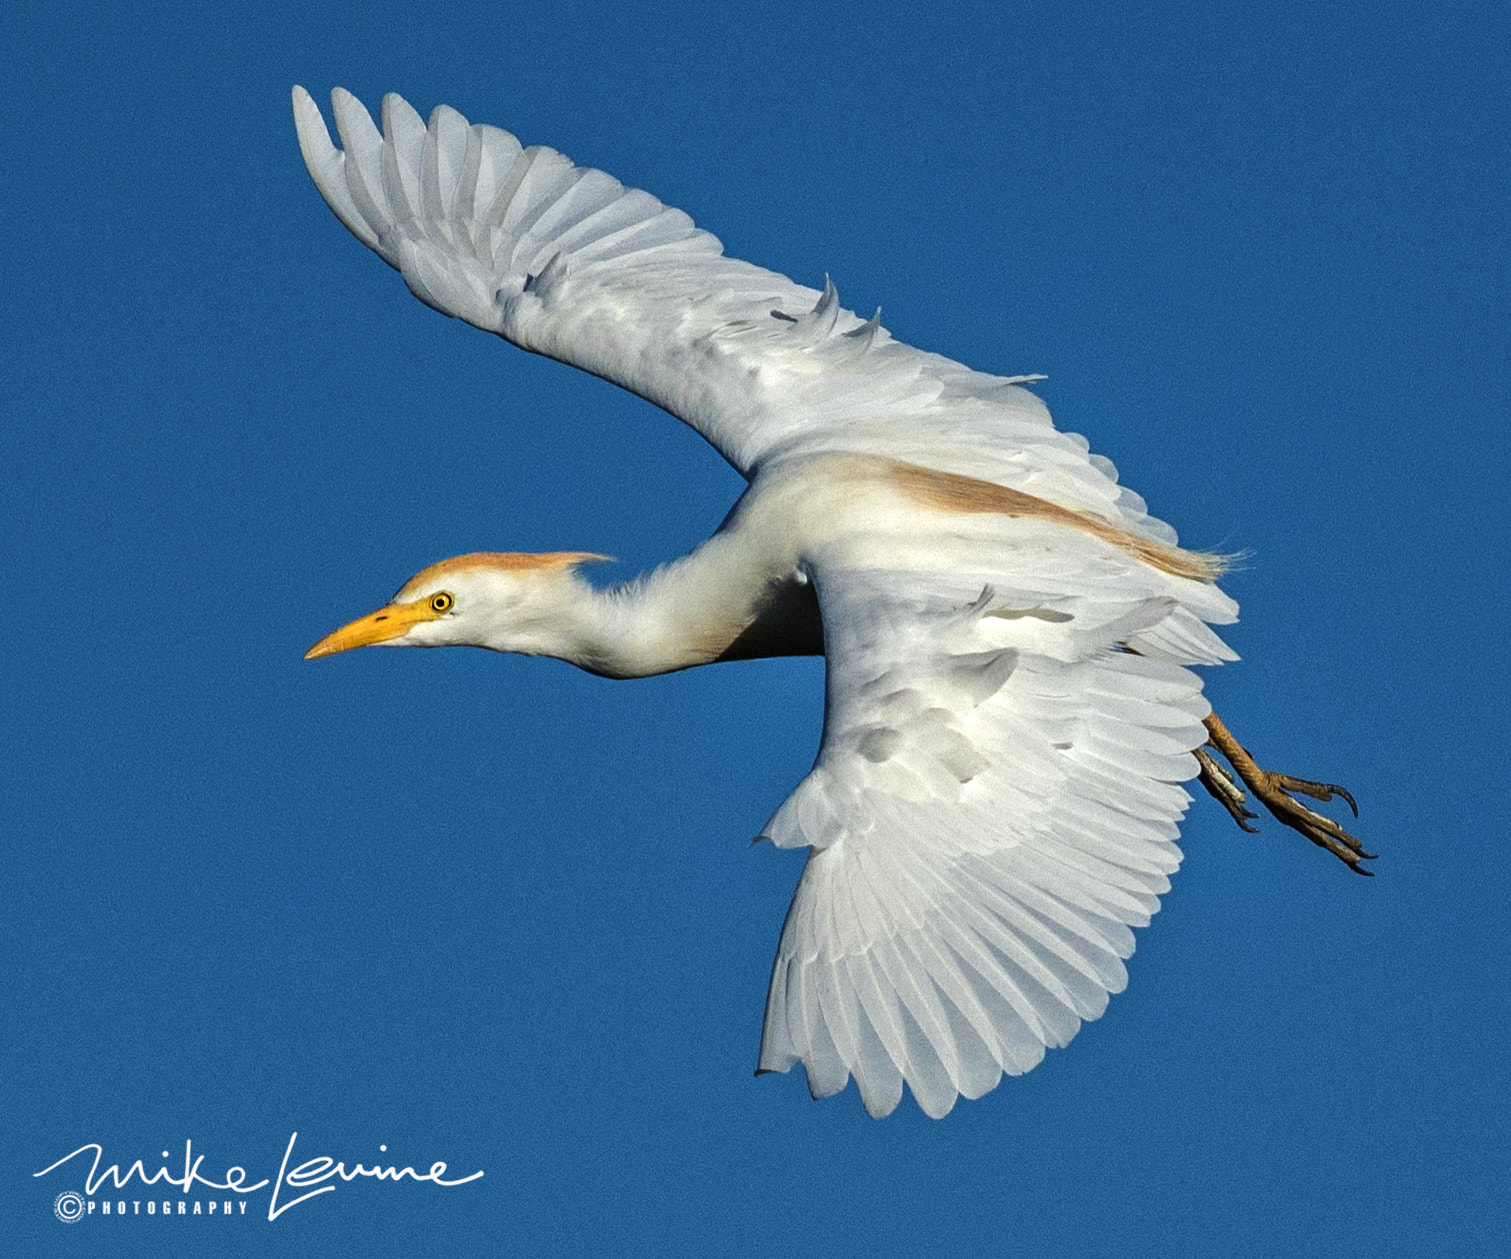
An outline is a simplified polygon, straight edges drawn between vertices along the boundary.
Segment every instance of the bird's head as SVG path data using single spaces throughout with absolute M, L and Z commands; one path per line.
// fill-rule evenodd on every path
M 590 553 L 567 552 L 542 554 L 478 553 L 460 556 L 428 566 L 409 579 L 387 605 L 334 631 L 311 647 L 304 658 L 312 659 L 370 645 L 435 647 L 451 645 L 468 645 L 529 654 L 559 654 L 559 639 L 563 626 L 563 612 L 584 587 L 574 575 L 576 564 L 608 558 Z

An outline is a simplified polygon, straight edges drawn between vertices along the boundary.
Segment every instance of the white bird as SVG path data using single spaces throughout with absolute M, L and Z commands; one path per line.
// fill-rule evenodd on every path
M 560 658 L 607 678 L 637 677 L 738 658 L 819 653 L 827 657 L 825 726 L 815 766 L 765 826 L 760 837 L 811 852 L 779 939 L 757 1071 L 786 1071 L 801 1060 L 815 1098 L 840 1092 L 852 1076 L 871 1115 L 888 1115 L 907 1086 L 934 1118 L 1039 1063 L 1047 1046 L 1062 1046 L 1127 983 L 1125 963 L 1180 861 L 1176 832 L 1195 776 L 1247 827 L 1244 790 L 1210 756 L 1214 746 L 1276 815 L 1359 870 L 1360 842 L 1286 793 L 1298 790 L 1322 800 L 1341 788 L 1261 772 L 1214 717 L 1192 667 L 1236 659 L 1208 625 L 1234 622 L 1237 605 L 1214 585 L 1221 560 L 1185 550 L 1081 437 L 1056 431 L 1028 376 L 994 377 L 894 341 L 878 322 L 841 309 L 832 284 L 820 292 L 723 254 L 718 240 L 651 196 L 442 106 L 425 122 L 397 95 L 383 99 L 381 134 L 354 96 L 333 92 L 338 150 L 309 94 L 296 86 L 292 96 L 301 151 L 320 193 L 344 225 L 396 270 L 422 302 L 527 349 L 583 368 L 654 402 L 701 433 L 750 483 L 718 532 L 691 553 L 622 587 L 595 590 L 578 571 L 597 555 L 482 553 L 441 561 L 410 577 L 388 605 L 322 639 L 310 658 L 366 645 L 475 647 Z

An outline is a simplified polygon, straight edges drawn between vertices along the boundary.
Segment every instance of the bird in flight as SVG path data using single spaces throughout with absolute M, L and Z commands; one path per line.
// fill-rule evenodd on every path
M 634 678 L 728 660 L 821 653 L 826 659 L 824 728 L 815 764 L 759 836 L 810 853 L 780 936 L 768 996 L 757 1073 L 804 1067 L 815 1098 L 840 1092 L 852 1076 L 869 1114 L 890 1114 L 907 1084 L 924 1113 L 937 1118 L 1064 1045 L 1126 985 L 1125 963 L 1180 861 L 1176 834 L 1194 777 L 1248 830 L 1250 798 L 1361 873 L 1361 841 L 1294 797 L 1353 799 L 1339 787 L 1262 771 L 1212 711 L 1193 667 L 1236 659 L 1210 626 L 1234 622 L 1237 605 L 1216 586 L 1222 558 L 1187 550 L 1080 436 L 1057 431 L 1027 376 L 992 376 L 894 341 L 878 321 L 844 310 L 831 283 L 820 292 L 723 254 L 720 241 L 647 193 L 442 107 L 426 122 L 397 95 L 382 101 L 382 132 L 349 92 L 332 93 L 338 149 L 310 95 L 296 86 L 292 101 L 302 154 L 319 191 L 339 219 L 433 309 L 611 381 L 658 405 L 699 432 L 750 483 L 716 533 L 692 552 L 624 585 L 596 589 L 582 574 L 593 553 L 478 553 L 443 560 L 410 577 L 387 605 L 318 641 L 310 659 L 362 646 L 469 646 L 562 659 L 605 678 Z

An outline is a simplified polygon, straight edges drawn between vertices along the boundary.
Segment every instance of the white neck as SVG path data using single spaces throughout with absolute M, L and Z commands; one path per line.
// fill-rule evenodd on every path
M 564 570 L 542 587 L 527 612 L 512 618 L 509 627 L 489 636 L 484 645 L 498 650 L 559 658 L 595 674 L 617 678 L 647 676 L 689 668 L 720 659 L 771 603 L 774 595 L 794 580 L 794 565 L 753 547 L 749 536 L 720 532 L 686 556 L 623 585 L 598 591 L 572 569 Z M 822 651 L 809 634 L 798 647 L 749 650 L 737 647 L 732 657 Z

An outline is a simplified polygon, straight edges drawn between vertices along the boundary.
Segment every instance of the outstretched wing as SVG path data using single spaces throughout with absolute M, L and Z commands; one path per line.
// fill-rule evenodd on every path
M 1235 605 L 1213 586 L 1166 577 L 1079 534 L 1034 522 L 1001 521 L 1002 562 L 950 573 L 848 567 L 842 554 L 821 558 L 812 571 L 826 628 L 827 700 L 823 741 L 814 768 L 769 823 L 764 835 L 782 846 L 813 846 L 785 923 L 770 987 L 759 1067 L 783 1072 L 802 1060 L 815 1097 L 839 1092 L 853 1075 L 869 1113 L 881 1117 L 897 1106 L 905 1080 L 924 1111 L 934 1117 L 1039 1063 L 1047 1046 L 1062 1046 L 1124 986 L 1134 927 L 1146 925 L 1181 858 L 1175 841 L 1209 708 L 1190 665 L 1234 658 L 1203 621 L 1232 621 Z
M 436 108 L 428 125 L 395 94 L 383 99 L 381 134 L 357 99 L 337 88 L 331 104 L 343 149 L 334 147 L 318 108 L 304 89 L 295 87 L 293 103 L 301 150 L 315 183 L 332 210 L 355 235 L 401 273 L 411 290 L 427 304 L 532 351 L 575 365 L 639 394 L 691 425 L 746 477 L 779 456 L 842 451 L 873 453 L 1005 485 L 1173 543 L 1173 530 L 1148 516 L 1141 498 L 1118 487 L 1111 462 L 1088 454 L 1085 439 L 1056 431 L 1042 402 L 1019 384 L 1037 378 L 992 376 L 895 342 L 878 324 L 841 308 L 831 284 L 821 292 L 723 254 L 721 244 L 686 215 L 546 147 L 523 148 L 507 131 L 471 124 L 449 107 Z

